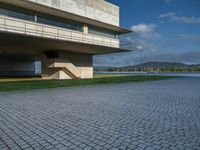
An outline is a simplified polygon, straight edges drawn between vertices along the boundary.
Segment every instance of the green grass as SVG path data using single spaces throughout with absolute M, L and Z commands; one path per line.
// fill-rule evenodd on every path
M 173 78 L 175 77 L 163 76 L 126 76 L 104 77 L 100 78 L 100 75 L 98 78 L 90 79 L 71 80 L 41 80 L 23 81 L 16 81 L 4 82 L 0 82 L 0 92 L 1 92 L 20 91 L 25 90 L 44 89 L 61 87 L 80 86 L 87 85 L 102 84 L 111 83 L 130 82 L 149 81 L 156 80 L 160 80 Z
M 130 76 L 130 74 L 95 74 L 94 77 L 97 78 L 111 77 L 119 77 Z

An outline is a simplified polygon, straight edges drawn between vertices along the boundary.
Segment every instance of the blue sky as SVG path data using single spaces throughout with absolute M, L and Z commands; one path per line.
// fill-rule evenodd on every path
M 108 1 L 119 6 L 120 6 L 120 19 L 121 17 L 120 26 L 130 29 L 135 32 L 121 37 L 124 47 L 128 47 L 133 50 L 128 53 L 111 54 L 107 55 L 97 56 L 94 57 L 94 64 L 97 66 L 122 66 L 140 63 L 140 52 L 142 49 L 143 55 L 143 62 L 154 61 L 183 62 L 189 64 L 196 63 L 200 63 L 200 0 L 106 0 Z

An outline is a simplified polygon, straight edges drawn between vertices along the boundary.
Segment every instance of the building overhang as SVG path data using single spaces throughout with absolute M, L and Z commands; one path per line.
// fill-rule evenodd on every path
M 42 13 L 50 15 L 59 17 L 65 19 L 83 23 L 99 27 L 111 30 L 116 32 L 119 34 L 123 34 L 132 32 L 131 30 L 123 28 L 109 24 L 99 21 L 95 20 L 85 17 L 68 12 L 58 9 L 44 5 L 36 3 L 30 1 L 22 0 L 0 0 L 0 4 L 2 2 L 6 4 L 12 5 L 33 11 Z
M 126 52 L 131 51 L 124 49 L 111 47 L 96 45 L 83 43 L 67 41 L 54 39 L 38 37 L 25 35 L 19 34 L 14 33 L 0 32 L 0 55 L 6 53 L 15 54 L 27 54 L 36 55 L 41 52 L 48 51 L 53 51 L 57 50 L 62 51 L 68 51 L 72 52 L 88 54 L 93 55 L 107 54 L 111 53 Z

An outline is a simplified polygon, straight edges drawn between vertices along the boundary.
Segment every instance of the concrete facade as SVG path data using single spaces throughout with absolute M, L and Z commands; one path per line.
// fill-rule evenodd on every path
M 15 55 L 17 59 L 19 55 L 27 55 L 32 59 L 23 64 L 22 66 L 18 67 L 14 65 L 15 70 L 21 70 L 20 68 L 27 64 L 26 68 L 27 68 L 30 61 L 40 60 L 42 64 L 41 70 L 42 74 L 42 77 L 50 79 L 68 79 L 91 78 L 93 77 L 92 55 L 127 51 L 120 49 L 120 42 L 117 35 L 129 32 L 128 30 L 119 27 L 119 7 L 102 0 L 26 0 L 22 1 L 18 0 L 13 1 L 9 0 L 0 0 L 0 41 L 1 39 L 0 48 L 0 57 L 4 58 L 3 55 Z M 0 72 L 3 72 L 1 65 L 10 62 L 7 60 L 0 64 Z M 4 65 L 4 69 L 9 71 L 9 66 L 5 69 L 6 65 Z
M 119 7 L 110 3 L 109 3 L 104 0 L 27 0 L 30 1 L 44 5 L 51 7 L 53 7 L 57 9 L 69 12 L 75 14 L 85 17 L 100 21 L 117 26 L 119 26 Z

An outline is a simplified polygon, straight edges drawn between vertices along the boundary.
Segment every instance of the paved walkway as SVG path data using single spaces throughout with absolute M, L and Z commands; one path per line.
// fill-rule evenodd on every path
M 127 150 L 144 149 L 148 150 L 159 149 L 190 150 L 188 149 L 200 150 L 200 78 L 179 78 L 170 80 L 136 83 L 130 83 L 102 85 L 55 89 L 8 93 L 0 93 L 0 150 L 4 150 L 11 149 L 15 150 L 22 149 L 28 150 L 34 149 L 38 150 L 41 149 L 80 150 L 98 150 L 102 149 L 119 150 Z

